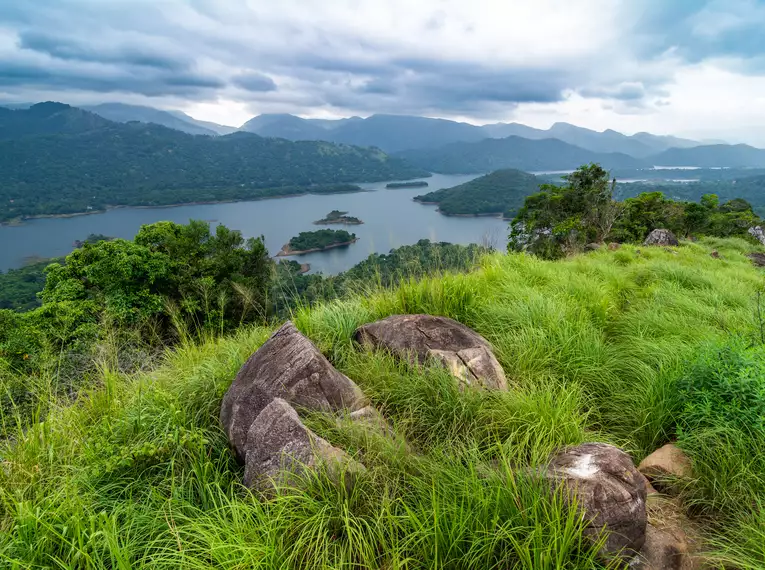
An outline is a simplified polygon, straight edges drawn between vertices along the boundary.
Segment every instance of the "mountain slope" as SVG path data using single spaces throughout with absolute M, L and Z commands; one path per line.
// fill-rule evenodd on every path
M 186 114 L 181 111 L 175 110 L 169 110 L 166 112 L 188 123 L 210 130 L 219 135 L 225 135 L 233 133 L 239 130 L 238 128 L 226 125 L 223 125 L 209 121 L 199 120 Z
M 535 176 L 519 170 L 511 169 L 504 169 L 488 174 L 454 187 L 442 189 L 413 198 L 417 201 L 425 203 L 435 203 L 439 205 L 439 211 L 448 215 L 479 215 L 502 214 L 508 217 L 522 205 L 525 197 L 538 191 L 539 181 Z
M 473 143 L 454 143 L 435 149 L 406 151 L 395 154 L 414 164 L 431 171 L 448 174 L 486 172 L 500 169 L 511 168 L 528 171 L 572 170 L 586 163 L 595 162 L 607 168 L 638 168 L 646 166 L 645 162 L 620 153 L 596 153 L 577 147 L 556 139 L 531 140 L 515 136 L 502 139 L 486 139 Z
M 328 134 L 327 130 L 305 119 L 289 114 L 264 114 L 253 118 L 241 125 L 240 130 L 257 134 L 264 137 L 275 137 L 294 141 L 303 140 L 334 140 Z
M 27 109 L 12 110 L 0 107 L 0 140 L 7 140 L 33 136 L 79 133 L 106 127 L 111 122 L 95 114 L 64 104 L 52 102 L 37 103 Z
M 103 208 L 110 205 L 155 205 L 202 201 L 246 199 L 308 191 L 349 190 L 347 183 L 421 177 L 429 174 L 381 151 L 322 142 L 292 142 L 281 139 L 266 139 L 250 133 L 237 133 L 220 137 L 194 136 L 154 124 L 110 122 L 84 111 L 74 110 L 105 124 L 101 127 L 62 135 L 30 136 L 0 142 L 0 171 L 4 174 L 0 188 L 0 221 L 30 215 L 71 213 Z
M 83 108 L 97 114 L 111 121 L 123 123 L 133 121 L 137 121 L 145 123 L 153 123 L 190 134 L 214 136 L 218 134 L 216 131 L 187 121 L 169 112 L 150 107 L 117 103 L 105 103 Z
M 649 157 L 649 161 L 658 166 L 690 166 L 711 168 L 720 167 L 736 168 L 747 167 L 765 167 L 765 150 L 752 147 L 748 145 L 740 144 L 736 145 L 707 145 L 684 149 L 676 148 L 669 149 L 659 154 Z

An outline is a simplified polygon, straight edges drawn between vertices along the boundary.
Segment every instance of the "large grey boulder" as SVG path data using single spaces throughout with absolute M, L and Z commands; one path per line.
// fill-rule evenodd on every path
M 676 246 L 680 244 L 674 233 L 667 229 L 654 229 L 647 237 L 644 242 L 644 245 L 649 246 Z
M 563 487 L 570 500 L 574 500 L 590 524 L 585 535 L 594 542 L 600 539 L 604 530 L 608 533 L 600 553 L 603 562 L 610 563 L 617 559 L 624 563 L 633 558 L 645 543 L 647 519 L 645 478 L 636 469 L 629 455 L 614 446 L 601 443 L 586 443 L 564 449 L 553 456 L 548 467 L 547 477 Z
M 386 350 L 413 363 L 423 364 L 430 359 L 435 359 L 443 363 L 455 377 L 467 384 L 492 389 L 507 390 L 507 382 L 503 370 L 493 353 L 490 344 L 481 336 L 461 323 L 445 317 L 426 315 L 395 315 L 385 319 L 359 327 L 354 334 L 354 339 L 363 346 Z
M 239 460 L 244 462 L 251 446 L 248 442 L 248 432 L 255 419 L 275 398 L 281 398 L 295 408 L 316 411 L 334 412 L 343 410 L 352 411 L 363 408 L 367 403 L 361 391 L 355 383 L 334 368 L 309 339 L 302 335 L 291 322 L 287 322 L 247 360 L 239 372 L 223 399 L 220 416 L 221 423 Z
M 351 481 L 354 475 L 365 469 L 343 452 L 315 434 L 302 423 L 297 412 L 289 403 L 280 398 L 275 398 L 256 416 L 247 433 L 244 485 L 267 493 L 275 487 L 295 486 L 308 470 L 314 471 L 322 467 L 326 468 L 330 478 L 337 482 L 341 481 L 344 475 L 348 476 L 347 482 Z

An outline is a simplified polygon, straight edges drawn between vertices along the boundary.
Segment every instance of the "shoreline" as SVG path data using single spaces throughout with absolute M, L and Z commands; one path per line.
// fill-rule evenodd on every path
M 56 214 L 43 214 L 26 216 L 5 221 L 0 223 L 0 227 L 14 227 L 23 225 L 27 222 L 39 219 L 62 219 L 83 216 L 108 213 L 113 210 L 124 209 L 158 209 L 173 208 L 187 206 L 225 204 L 297 197 L 309 195 L 328 195 L 349 194 L 373 191 L 360 188 L 358 190 L 343 192 L 332 192 L 310 193 L 312 192 L 286 194 L 280 195 L 228 200 L 196 201 L 157 205 L 111 205 L 101 209 L 95 209 L 83 212 L 79 212 Z
M 442 215 L 449 217 L 475 218 L 482 217 L 492 217 L 504 220 L 512 220 L 512 218 L 508 218 L 504 216 L 504 212 L 493 212 L 473 214 L 457 214 L 447 213 L 443 211 L 439 207 L 435 210 Z M 430 202 L 418 200 L 413 198 L 414 201 L 423 205 L 432 205 L 439 206 L 441 202 Z
M 351 241 L 328 245 L 322 248 L 316 248 L 305 250 L 289 250 L 289 244 L 285 244 L 275 257 L 282 257 L 300 255 L 311 253 L 326 251 L 330 249 L 352 245 L 360 239 L 356 238 Z
M 361 220 L 357 221 L 351 221 L 329 220 L 330 221 L 324 220 L 313 221 L 313 225 L 342 225 L 346 226 L 351 225 L 362 225 L 365 223 Z

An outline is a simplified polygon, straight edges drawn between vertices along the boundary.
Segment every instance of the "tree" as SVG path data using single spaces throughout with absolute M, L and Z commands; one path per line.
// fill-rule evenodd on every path
M 118 240 L 87 243 L 67 256 L 65 264 L 55 263 L 48 266 L 46 284 L 42 293 L 43 305 L 67 301 L 94 301 L 106 317 L 122 325 L 139 325 L 156 318 L 165 327 L 180 317 L 185 324 L 197 327 L 226 327 L 265 315 L 266 299 L 272 264 L 262 238 L 244 241 L 240 233 L 219 225 L 213 235 L 205 222 L 193 221 L 186 225 L 164 222 L 143 226 L 134 240 Z
M 596 164 L 584 165 L 564 178 L 566 186 L 542 185 L 541 192 L 528 196 L 513 222 L 509 249 L 526 249 L 548 258 L 555 258 L 577 250 L 590 241 L 603 242 L 609 235 L 622 210 L 622 206 L 612 198 L 616 182 L 611 180 L 608 172 Z

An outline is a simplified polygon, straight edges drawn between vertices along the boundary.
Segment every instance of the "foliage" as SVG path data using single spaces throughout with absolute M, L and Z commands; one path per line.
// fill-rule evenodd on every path
M 567 184 L 562 187 L 550 184 L 541 185 L 541 191 L 526 198 L 524 204 L 513 221 L 513 226 L 509 248 L 520 249 L 527 247 L 533 252 L 548 258 L 555 258 L 580 249 L 588 242 L 602 242 L 610 233 L 612 227 L 620 212 L 620 205 L 613 200 L 614 183 L 609 180 L 609 173 L 596 164 L 583 166 L 564 178 Z
M 490 252 L 488 247 L 473 244 L 466 246 L 441 242 L 433 243 L 424 238 L 415 244 L 392 249 L 388 254 L 373 254 L 345 272 L 335 276 L 323 276 L 319 274 L 302 274 L 300 264 L 295 261 L 282 260 L 277 266 L 276 276 L 272 286 L 271 299 L 274 305 L 273 313 L 280 317 L 287 317 L 299 308 L 313 305 L 318 302 L 340 298 L 351 294 L 368 293 L 372 291 L 393 286 L 405 281 L 446 272 L 464 272 L 474 269 L 482 256 Z
M 11 269 L 6 273 L 0 273 L 0 309 L 11 309 L 17 311 L 27 311 L 38 307 L 41 303 L 36 294 L 43 290 L 45 279 L 44 269 L 51 262 L 46 260 L 32 263 L 18 269 Z
M 539 182 L 535 176 L 518 170 L 506 169 L 496 171 L 463 184 L 450 188 L 442 189 L 423 195 L 415 197 L 416 201 L 439 204 L 439 212 L 449 215 L 469 215 L 502 214 L 510 217 L 521 205 L 525 197 L 537 191 Z
M 324 229 L 307 232 L 301 232 L 298 236 L 291 238 L 288 244 L 288 251 L 293 252 L 299 252 L 311 250 L 319 250 L 338 245 L 351 243 L 356 239 L 356 235 L 344 230 L 339 230 Z
M 708 194 L 701 197 L 700 203 L 674 201 L 665 197 L 661 192 L 642 193 L 636 197 L 628 198 L 621 203 L 613 199 L 616 181 L 609 182 L 609 174 L 599 166 L 594 164 L 580 168 L 564 178 L 566 186 L 544 184 L 541 192 L 527 197 L 522 207 L 513 221 L 508 249 L 513 250 L 527 250 L 543 257 L 552 259 L 580 251 L 588 242 L 602 243 L 607 240 L 622 242 L 642 242 L 652 229 L 661 228 L 668 229 L 682 237 L 705 235 L 723 237 L 748 237 L 748 229 L 762 222 L 747 202 L 739 197 L 720 204 L 717 195 Z
M 359 384 L 389 421 L 394 436 L 374 434 L 351 422 L 320 416 L 305 419 L 327 441 L 345 448 L 368 468 L 352 489 L 336 485 L 320 471 L 305 487 L 263 502 L 241 487 L 242 468 L 234 463 L 218 420 L 220 400 L 238 370 L 274 328 L 242 327 L 229 336 L 179 345 L 153 370 L 129 376 L 104 365 L 86 396 L 75 402 L 55 400 L 45 421 L 18 429 L 14 414 L 3 417 L 10 434 L 1 444 L 0 497 L 0 561 L 9 568 L 323 568 L 466 568 L 515 568 L 593 570 L 600 567 L 583 535 L 582 519 L 545 486 L 523 475 L 544 463 L 552 450 L 589 439 L 620 444 L 638 460 L 673 437 L 686 411 L 677 380 L 690 377 L 693 362 L 707 362 L 714 370 L 741 369 L 728 378 L 755 378 L 743 371 L 761 356 L 758 348 L 742 359 L 744 366 L 715 365 L 706 345 L 727 342 L 731 331 L 751 332 L 754 294 L 762 287 L 762 275 L 745 256 L 752 246 L 740 239 L 704 239 L 671 251 L 633 246 L 550 262 L 522 254 L 484 256 L 478 271 L 465 275 L 439 275 L 297 311 L 295 322 L 338 368 Z M 458 389 L 442 369 L 410 366 L 385 356 L 357 350 L 351 339 L 355 326 L 402 312 L 427 312 L 454 317 L 489 338 L 513 388 L 500 394 Z M 733 503 L 710 518 L 720 520 L 709 564 L 749 569 L 762 568 L 763 495 L 751 477 L 740 482 L 758 500 Z M 741 430 L 736 447 L 719 438 L 715 449 L 690 438 L 681 442 L 695 460 L 708 450 L 721 450 L 744 466 L 759 442 Z M 704 470 L 704 488 L 718 497 L 728 488 L 722 471 Z M 720 252 L 721 259 L 710 258 L 712 248 Z
M 35 106 L 28 111 L 5 111 L 16 118 L 16 136 L 0 142 L 0 169 L 3 173 L 3 183 L 0 187 L 0 221 L 29 216 L 63 214 L 99 210 L 118 205 L 140 205 L 151 206 L 183 203 L 254 199 L 295 194 L 358 191 L 352 182 L 385 180 L 426 176 L 425 172 L 376 149 L 354 147 L 317 141 L 292 142 L 282 139 L 263 138 L 251 133 L 240 132 L 220 137 L 195 136 L 153 124 L 111 122 L 81 110 L 62 105 Z M 36 121 L 31 116 L 44 115 L 45 129 L 32 128 Z M 66 124 L 66 128 L 49 128 L 49 122 Z

